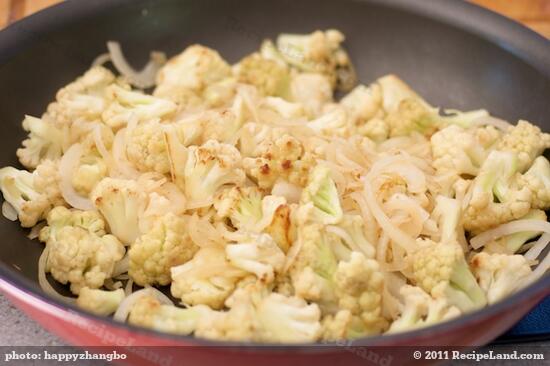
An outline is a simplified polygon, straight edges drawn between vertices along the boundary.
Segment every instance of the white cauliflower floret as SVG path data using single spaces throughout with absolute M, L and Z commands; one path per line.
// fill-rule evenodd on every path
M 329 310 L 334 310 L 335 306 L 336 298 L 334 291 L 334 276 L 336 272 L 338 263 L 335 255 L 332 250 L 333 242 L 335 240 L 333 236 L 326 235 L 321 225 L 317 224 L 307 224 L 299 227 L 298 232 L 297 244 L 300 249 L 295 260 L 290 268 L 290 274 L 292 282 L 296 295 L 310 301 L 314 301 L 318 303 L 324 311 Z
M 171 275 L 172 279 L 171 290 L 173 296 L 179 298 L 186 304 L 193 305 L 204 304 L 209 306 L 214 309 L 221 309 L 226 299 L 234 290 L 237 282 L 242 278 L 246 276 L 247 272 L 235 267 L 227 260 L 224 248 L 216 247 L 204 247 L 199 250 L 191 260 L 182 265 L 171 268 Z
M 112 276 L 116 262 L 123 258 L 125 251 L 124 247 L 115 236 L 105 234 L 103 218 L 95 211 L 71 211 L 63 207 L 57 207 L 48 213 L 48 225 L 41 230 L 39 239 L 46 242 L 48 253 L 46 264 L 46 272 L 50 272 L 57 281 L 63 284 L 70 283 L 71 291 L 77 295 L 84 286 L 94 289 L 102 287 L 105 280 Z
M 550 162 L 543 156 L 539 156 L 534 161 L 532 165 L 525 174 L 518 177 L 518 185 L 522 187 L 527 187 L 531 192 L 532 197 L 531 202 L 532 207 L 534 208 L 546 210 L 550 208 Z
M 339 238 L 334 241 L 333 250 L 336 256 L 340 260 L 349 260 L 352 252 L 358 252 L 363 254 L 366 258 L 371 259 L 375 258 L 376 250 L 374 245 L 366 238 L 365 226 L 363 218 L 359 215 L 344 215 L 341 222 L 336 225 L 327 226 L 325 230 Z
M 247 105 L 243 96 L 239 93 L 235 98 L 231 106 L 227 108 L 217 111 L 209 111 L 205 113 L 204 128 L 202 135 L 203 140 L 208 140 L 213 139 L 217 141 L 234 145 L 237 141 L 239 137 L 239 132 L 244 122 L 246 122 L 252 115 L 252 113 Z
M 264 124 L 250 122 L 243 125 L 239 133 L 239 137 L 238 146 L 243 158 L 256 156 L 256 151 L 263 141 L 272 140 L 277 136 L 284 134 L 284 129 L 272 127 Z
M 82 287 L 76 302 L 77 306 L 85 310 L 93 313 L 97 315 L 106 316 L 113 314 L 117 309 L 120 304 L 125 297 L 124 289 L 119 289 L 112 291 L 106 291 L 98 289 L 91 289 L 88 287 Z
M 491 254 L 493 253 L 512 254 L 516 253 L 522 248 L 524 244 L 542 234 L 542 232 L 532 231 L 526 231 L 522 232 L 518 232 L 501 237 L 494 241 L 487 243 L 484 247 L 484 251 Z M 544 211 L 536 209 L 532 209 L 524 216 L 519 219 L 522 220 L 538 220 L 547 221 L 547 217 Z
M 254 53 L 239 61 L 239 63 L 234 66 L 233 70 L 236 75 L 239 82 L 253 85 L 264 95 L 269 96 L 271 95 L 284 96 L 288 94 L 290 79 L 290 74 L 287 67 L 277 62 L 263 57 L 258 53 Z
M 186 196 L 189 200 L 189 207 L 199 207 L 208 206 L 218 190 L 225 185 L 232 184 L 239 185 L 244 183 L 245 175 L 243 171 L 240 167 L 241 159 L 239 151 L 231 145 L 220 143 L 215 140 L 210 140 L 200 146 L 190 146 L 189 153 L 183 170 L 184 182 L 184 191 Z
M 276 44 L 281 57 L 289 64 L 295 67 L 302 72 L 310 72 L 322 74 L 327 77 L 333 87 L 343 91 L 347 91 L 353 88 L 356 83 L 356 74 L 350 59 L 346 51 L 341 46 L 345 38 L 343 34 L 337 30 L 330 29 L 326 31 L 316 31 L 310 34 L 280 34 L 277 39 Z
M 280 178 L 287 180 L 288 182 L 302 187 L 306 184 L 309 171 L 313 164 L 313 159 L 311 155 L 305 152 L 303 147 L 299 140 L 287 134 L 283 134 L 282 136 L 267 140 L 262 141 L 255 151 L 256 158 L 243 158 L 243 165 L 247 174 L 257 182 L 259 187 L 263 189 L 268 189 L 272 188 L 276 181 Z
M 175 306 L 166 304 L 162 304 L 154 297 L 150 295 L 145 295 L 138 299 L 131 309 L 129 314 L 128 323 L 163 332 L 175 334 L 187 335 L 194 332 L 201 318 L 211 316 L 212 310 L 207 307 L 202 305 L 185 308 L 179 308 Z
M 513 179 L 518 167 L 516 154 L 510 152 L 492 151 L 483 164 L 478 175 L 473 183 L 471 198 L 465 210 L 463 219 L 465 229 L 474 233 L 482 232 L 506 222 L 522 217 L 529 212 L 531 205 L 531 191 L 526 187 L 519 187 L 514 184 L 515 180 Z
M 487 156 L 487 154 L 481 143 L 472 132 L 455 125 L 452 125 L 441 130 L 433 135 L 430 140 L 434 162 L 433 165 L 439 174 L 454 173 L 457 177 L 464 174 L 474 176 L 478 174 L 480 168 Z
M 185 218 L 169 213 L 155 221 L 150 231 L 143 234 L 133 243 L 129 252 L 129 274 L 136 284 L 143 286 L 148 285 L 168 285 L 171 281 L 170 272 L 170 268 L 185 263 L 193 257 L 198 248 L 191 240 L 188 234 L 185 220 Z
M 287 343 L 304 342 L 313 342 L 319 338 L 321 331 L 320 318 L 321 312 L 316 304 L 310 304 L 298 297 L 287 297 L 281 294 L 275 293 L 271 293 L 261 301 L 257 307 L 257 315 L 261 330 L 261 340 L 267 341 Z
M 455 243 L 437 243 L 427 239 L 418 239 L 417 241 L 419 246 L 413 254 L 411 266 L 413 282 L 435 298 L 445 298 L 450 305 L 454 305 L 464 312 L 474 310 L 482 307 L 486 305 L 486 300 L 485 295 L 477 283 L 475 278 L 471 272 L 466 261 L 461 246 Z
M 383 108 L 386 113 L 396 112 L 398 109 L 401 102 L 406 99 L 413 99 L 425 106 L 429 106 L 413 89 L 397 76 L 392 74 L 390 74 L 377 79 L 375 84 L 380 86 L 382 95 L 382 104 Z
M 370 139 L 376 142 L 382 142 L 388 139 L 390 131 L 390 126 L 383 119 L 379 118 L 373 118 L 365 123 L 365 124 L 358 127 L 358 133 L 369 138 Z
M 170 172 L 170 164 L 167 146 L 164 137 L 163 125 L 157 120 L 153 120 L 140 123 L 137 126 L 126 133 L 126 154 L 128 161 L 140 171 L 145 172 L 153 171 L 162 174 L 166 174 Z
M 136 240 L 140 233 L 139 228 L 139 215 L 143 208 L 146 199 L 145 194 L 134 180 L 129 180 L 109 178 L 105 178 L 95 187 L 91 194 L 91 200 L 105 218 L 109 226 L 110 232 L 127 245 L 131 244 Z
M 375 83 L 368 87 L 364 85 L 359 85 L 356 87 L 349 93 L 340 100 L 340 104 L 348 111 L 351 121 L 358 126 L 363 125 L 376 116 L 382 107 L 382 91 L 380 85 Z
M 490 254 L 482 252 L 475 255 L 471 261 L 473 271 L 481 287 L 485 291 L 489 305 L 495 303 L 518 290 L 522 287 L 523 281 L 527 279 L 532 272 L 529 263 L 525 257 L 521 255 L 495 254 Z
M 289 119 L 294 120 L 302 118 L 306 118 L 306 114 L 304 108 L 300 103 L 296 103 L 290 102 L 282 98 L 276 97 L 267 97 L 263 99 L 261 107 L 266 111 L 274 112 L 280 118 L 288 120 Z M 261 119 L 265 118 L 267 119 L 264 115 Z
M 544 150 L 550 148 L 550 134 L 541 132 L 540 128 L 524 120 L 520 120 L 516 126 L 510 128 L 507 133 L 502 136 L 496 147 L 498 150 L 514 152 L 518 157 L 518 168 L 520 172 L 525 171 L 533 162 L 536 158 L 544 152 Z
M 336 224 L 341 221 L 343 214 L 338 192 L 335 184 L 330 175 L 330 169 L 321 165 L 317 165 L 310 174 L 308 183 L 302 192 L 301 200 L 300 201 L 301 205 L 299 213 L 303 220 L 308 219 L 319 222 L 323 224 Z
M 141 122 L 156 119 L 163 119 L 168 118 L 176 112 L 177 106 L 171 101 L 151 96 L 138 91 L 128 90 L 117 85 L 112 85 L 106 90 L 106 94 L 109 105 L 102 113 L 102 118 L 105 124 L 114 129 L 124 127 L 130 120 L 134 119 Z
M 236 267 L 248 272 L 252 273 L 261 281 L 265 283 L 271 283 L 274 279 L 276 273 L 280 273 L 284 266 L 286 257 L 284 253 L 270 235 L 266 234 L 249 234 L 242 240 L 233 244 L 228 244 L 225 249 L 228 260 Z
M 296 75 L 293 75 L 290 86 L 291 94 L 291 101 L 302 105 L 309 116 L 314 117 L 320 115 L 325 104 L 332 102 L 332 89 L 329 80 L 323 75 L 311 73 L 300 73 Z
M 157 74 L 157 86 L 154 92 L 155 96 L 172 100 L 183 105 L 189 105 L 195 103 L 194 99 L 200 98 L 201 94 L 207 87 L 230 77 L 231 75 L 231 68 L 221 57 L 218 52 L 209 48 L 199 45 L 193 45 L 186 48 L 183 52 L 169 60 Z
M 282 342 L 286 343 L 309 342 L 317 340 L 320 334 L 321 327 L 319 322 L 320 314 L 319 308 L 314 304 L 308 305 L 304 300 L 297 297 L 290 297 L 275 293 L 267 293 L 266 289 L 255 283 L 248 283 L 237 289 L 226 302 L 229 311 L 223 312 L 215 312 L 201 319 L 197 325 L 196 336 L 221 340 L 244 340 L 266 342 Z
M 347 327 L 342 329 L 344 338 L 356 337 L 361 336 L 379 334 L 387 328 L 389 322 L 383 317 L 382 310 L 382 295 L 384 284 L 384 277 L 377 262 L 372 259 L 367 259 L 361 252 L 352 252 L 348 261 L 343 261 L 339 262 L 334 277 L 336 295 L 338 299 L 338 303 L 339 311 L 345 310 L 349 312 L 352 317 L 347 324 L 350 328 L 348 333 Z
M 101 114 L 107 105 L 106 96 L 106 89 L 111 85 L 115 83 L 125 88 L 129 88 L 129 86 L 116 79 L 114 74 L 107 69 L 101 66 L 94 66 L 74 81 L 59 90 L 56 96 L 56 101 L 49 105 L 47 111 L 42 118 L 49 123 L 52 123 L 59 128 L 66 127 L 70 127 L 74 130 L 77 124 L 85 126 L 90 123 L 102 121 Z M 78 132 L 74 137 L 78 139 Z
M 307 127 L 315 131 L 317 134 L 328 137 L 336 136 L 343 137 L 349 137 L 354 133 L 353 125 L 348 118 L 347 112 L 343 107 L 336 105 L 331 105 L 328 111 L 322 114 L 315 119 L 306 123 Z
M 73 173 L 71 180 L 71 183 L 76 192 L 85 197 L 87 197 L 98 183 L 108 175 L 108 167 L 104 160 L 98 154 L 81 155 L 80 163 Z
M 42 119 L 26 115 L 22 123 L 23 129 L 29 133 L 28 138 L 22 142 L 23 147 L 18 149 L 16 153 L 19 160 L 24 166 L 30 169 L 35 168 L 44 160 L 56 160 L 60 158 L 63 152 L 66 134 L 63 129 L 57 127 L 52 123 L 47 122 Z
M 52 161 L 46 160 L 38 166 L 33 173 L 23 170 L 18 170 L 12 167 L 7 167 L 0 169 L 0 187 L 5 200 L 13 206 L 23 227 L 32 227 L 39 221 L 45 218 L 48 213 L 53 207 L 66 205 L 60 193 L 59 182 L 58 163 Z
M 400 294 L 404 300 L 401 306 L 400 315 L 390 326 L 388 333 L 402 332 L 428 326 L 448 320 L 458 316 L 462 313 L 456 306 L 451 306 L 442 298 L 434 299 L 420 288 L 415 286 L 405 285 L 400 290 Z

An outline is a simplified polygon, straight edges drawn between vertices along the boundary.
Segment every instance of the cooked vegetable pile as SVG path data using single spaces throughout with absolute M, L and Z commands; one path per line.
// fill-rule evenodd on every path
M 436 324 L 494 303 L 542 277 L 550 267 L 550 259 L 545 248 L 550 241 L 550 227 L 544 211 L 550 207 L 550 163 L 542 154 L 550 145 L 550 136 L 525 120 L 512 125 L 481 110 L 466 112 L 434 108 L 394 75 L 384 76 L 369 85 L 357 85 L 354 69 L 342 44 L 344 36 L 334 29 L 303 35 L 281 34 L 275 42 L 266 40 L 258 51 L 230 66 L 215 50 L 196 44 L 166 62 L 163 54 L 155 53 L 143 71 L 135 71 L 125 60 L 118 44 L 109 42 L 109 54 L 101 55 L 90 70 L 62 89 L 41 117 L 26 116 L 22 126 L 29 134 L 16 154 L 26 170 L 7 167 L 0 170 L 4 215 L 26 227 L 46 245 L 39 263 L 39 282 L 46 292 L 96 314 L 113 315 L 116 320 L 161 331 L 213 339 L 267 342 L 315 342 L 400 332 Z M 69 288 L 76 298 L 61 295 L 51 285 L 45 274 Z M 118 76 L 101 65 L 110 61 L 122 75 Z M 338 101 L 333 98 L 336 91 L 346 95 Z M 151 95 L 139 89 L 155 86 Z M 170 291 L 171 299 L 158 289 Z

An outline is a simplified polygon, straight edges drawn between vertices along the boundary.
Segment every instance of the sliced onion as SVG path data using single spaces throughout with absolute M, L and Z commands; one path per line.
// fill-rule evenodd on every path
M 144 297 L 153 295 L 149 288 L 139 290 L 127 296 L 120 304 L 113 316 L 113 319 L 120 322 L 126 322 L 126 321 L 131 310 L 137 301 Z
M 136 71 L 127 61 L 118 42 L 112 41 L 107 42 L 107 47 L 109 51 L 111 61 L 119 73 L 126 78 L 129 83 L 139 88 L 146 88 L 153 87 L 155 84 L 157 72 L 159 71 L 162 65 L 166 63 L 166 57 L 164 53 L 158 52 L 152 52 L 150 56 L 150 60 L 142 70 Z
M 112 277 L 116 277 L 124 273 L 128 272 L 129 266 L 129 256 L 128 251 L 125 256 L 119 261 L 115 264 L 113 271 Z
M 112 151 L 114 160 L 116 167 L 120 174 L 127 178 L 133 179 L 137 179 L 141 174 L 134 168 L 131 165 L 127 160 L 125 150 L 126 129 L 122 128 L 124 129 L 119 130 L 115 136 L 113 143 Z
M 473 125 L 476 126 L 490 125 L 503 131 L 507 131 L 510 127 L 513 127 L 513 125 L 506 121 L 492 116 L 483 116 L 473 121 Z
M 397 227 L 393 225 L 378 203 L 369 180 L 369 176 L 366 177 L 364 185 L 364 194 L 366 202 L 371 212 L 380 226 L 388 235 L 391 239 L 393 241 L 404 248 L 407 252 L 411 252 L 415 248 L 416 244 L 415 240 L 407 235 L 407 234 Z
M 209 222 L 207 218 L 201 218 L 196 214 L 190 216 L 187 227 L 188 227 L 188 232 L 191 239 L 196 245 L 200 247 L 204 247 L 216 245 L 221 244 L 222 246 L 225 242 L 222 234 Z
M 111 55 L 108 53 L 104 53 L 97 56 L 92 63 L 91 67 L 101 66 L 110 61 L 111 61 Z
M 547 253 L 545 257 L 538 265 L 532 273 L 528 275 L 528 276 L 522 284 L 522 287 L 528 286 L 536 281 L 546 274 L 546 273 L 550 268 L 550 253 Z
M 54 298 L 69 303 L 75 303 L 76 299 L 71 297 L 69 297 L 62 295 L 55 290 L 49 282 L 46 275 L 46 265 L 48 257 L 49 249 L 47 245 L 43 251 L 39 259 L 38 264 L 38 278 L 39 284 L 43 291 Z
M 78 143 L 71 146 L 64 154 L 59 164 L 59 171 L 61 179 L 60 182 L 60 187 L 61 193 L 65 201 L 70 205 L 75 208 L 83 210 L 95 210 L 95 207 L 89 199 L 78 194 L 74 189 L 72 182 L 72 178 L 75 170 L 79 164 L 82 153 L 82 146 Z
M 524 257 L 528 260 L 534 260 L 538 258 L 538 257 L 544 250 L 550 241 L 550 234 L 548 233 L 544 233 L 533 245 L 524 255 Z
M 128 296 L 132 294 L 133 290 L 133 286 L 134 282 L 132 278 L 129 278 L 126 284 L 124 291 L 125 291 L 125 295 Z
M 550 222 L 539 220 L 516 220 L 499 226 L 490 230 L 484 232 L 476 236 L 469 241 L 473 249 L 478 249 L 491 242 L 501 237 L 519 232 L 537 232 L 550 233 Z
M 28 238 L 32 240 L 38 238 L 41 229 L 45 227 L 47 223 L 44 221 L 43 221 L 32 227 L 32 228 L 27 236 Z
M 18 215 L 16 210 L 15 209 L 9 202 L 5 201 L 4 201 L 2 205 L 2 215 L 7 219 L 11 221 L 15 221 L 18 219 Z
M 298 203 L 300 199 L 302 191 L 302 188 L 286 181 L 287 180 L 278 179 L 275 183 L 272 189 L 271 194 L 277 196 L 284 197 L 288 203 Z

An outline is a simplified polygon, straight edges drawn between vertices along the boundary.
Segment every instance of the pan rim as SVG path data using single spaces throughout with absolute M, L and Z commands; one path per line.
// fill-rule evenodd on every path
M 505 49 L 536 69 L 550 79 L 550 41 L 531 30 L 511 20 L 485 9 L 465 1 L 445 0 L 430 2 L 419 0 L 355 0 L 361 2 L 372 3 L 382 7 L 399 9 L 406 12 L 436 20 L 481 37 Z M 120 6 L 130 4 L 133 0 L 96 0 L 84 2 L 77 0 L 68 0 L 30 16 L 9 26 L 0 32 L 0 64 L 22 51 L 40 34 L 49 32 L 86 17 Z M 225 347 L 244 346 L 251 351 L 265 350 L 286 352 L 290 350 L 306 353 L 317 351 L 342 344 L 337 342 L 299 344 L 295 345 L 239 342 L 212 341 L 189 336 L 175 335 L 142 328 L 125 323 L 119 323 L 110 318 L 94 315 L 50 297 L 35 284 L 12 269 L 5 263 L 0 263 L 0 278 L 29 295 L 62 310 L 68 310 L 88 320 L 99 322 L 107 326 L 127 330 L 147 336 L 158 337 L 172 341 L 178 341 L 199 346 L 212 346 Z M 356 340 L 353 344 L 360 346 L 378 346 L 407 341 L 427 339 L 434 334 L 451 331 L 472 326 L 485 318 L 512 308 L 523 299 L 541 297 L 550 294 L 550 275 L 498 303 L 449 321 L 425 328 L 397 334 L 367 337 Z

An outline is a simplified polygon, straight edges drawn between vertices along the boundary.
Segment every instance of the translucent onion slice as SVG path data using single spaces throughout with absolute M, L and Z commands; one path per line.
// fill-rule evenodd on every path
M 532 231 L 537 232 L 550 233 L 550 223 L 542 220 L 516 220 L 499 226 L 490 230 L 484 232 L 476 236 L 469 241 L 473 249 L 478 249 L 491 242 L 501 237 L 519 232 L 528 232 Z
M 38 264 L 38 278 L 39 284 L 43 291 L 54 298 L 68 303 L 75 303 L 76 299 L 71 297 L 64 296 L 57 292 L 52 286 L 47 279 L 46 272 L 46 265 L 48 257 L 49 249 L 46 245 L 39 259 Z
M 125 290 L 125 295 L 128 296 L 132 294 L 133 290 L 133 286 L 134 282 L 132 278 L 129 278 L 125 286 L 124 292 Z
M 288 203 L 298 203 L 300 199 L 302 191 L 302 188 L 286 181 L 287 180 L 278 179 L 274 185 L 271 192 L 272 195 L 277 196 L 284 197 Z
M 129 266 L 129 256 L 127 252 L 126 254 L 121 260 L 116 263 L 114 268 L 113 271 L 112 277 L 117 277 L 123 274 L 124 273 L 128 272 Z
M 370 173 L 365 180 L 364 187 L 364 194 L 367 205 L 369 209 L 382 229 L 387 233 L 391 240 L 404 248 L 408 252 L 412 251 L 416 244 L 415 240 L 407 235 L 407 234 L 397 227 L 393 225 L 378 203 L 369 180 Z
M 2 215 L 7 219 L 11 221 L 15 221 L 18 219 L 18 215 L 16 210 L 15 209 L 9 202 L 5 201 L 4 201 L 2 205 Z
M 149 287 L 142 289 L 135 292 L 126 297 L 120 304 L 118 308 L 113 317 L 117 321 L 125 323 L 131 310 L 135 303 L 140 299 L 146 296 L 151 296 L 156 298 L 161 304 L 174 305 L 172 301 L 168 297 L 158 290 L 152 287 Z
M 476 126 L 480 126 L 489 125 L 494 127 L 503 131 L 507 131 L 510 127 L 513 127 L 513 125 L 506 121 L 492 116 L 483 116 L 473 121 L 473 125 Z
M 32 228 L 27 236 L 28 238 L 32 240 L 38 238 L 40 232 L 42 228 L 46 226 L 46 221 L 45 223 L 44 221 L 39 223 L 33 227 Z
M 111 61 L 111 55 L 108 53 L 104 53 L 97 56 L 92 63 L 91 67 L 101 66 L 110 61 Z
M 162 65 L 166 63 L 166 57 L 164 53 L 158 52 L 152 52 L 150 56 L 150 60 L 144 68 L 140 71 L 136 71 L 127 61 L 118 42 L 112 41 L 107 42 L 107 47 L 109 51 L 110 59 L 120 74 L 126 78 L 129 83 L 139 88 L 149 88 L 154 86 L 156 81 L 156 76 Z
M 127 160 L 125 150 L 126 129 L 122 129 L 117 132 L 114 139 L 112 150 L 114 160 L 116 167 L 120 174 L 127 178 L 132 179 L 136 179 L 140 176 L 140 172 L 139 172 L 134 168 L 131 165 Z
M 65 153 L 62 158 L 59 165 L 59 171 L 61 179 L 60 182 L 60 187 L 61 193 L 65 201 L 70 205 L 75 208 L 83 210 L 95 210 L 95 206 L 93 204 L 87 197 L 83 197 L 76 192 L 72 184 L 72 179 L 74 171 L 80 163 L 80 158 L 82 154 L 82 146 L 78 143 L 72 145 Z
M 548 233 L 544 233 L 533 245 L 524 255 L 527 260 L 534 260 L 538 258 L 538 257 L 544 250 L 550 241 L 550 234 Z

